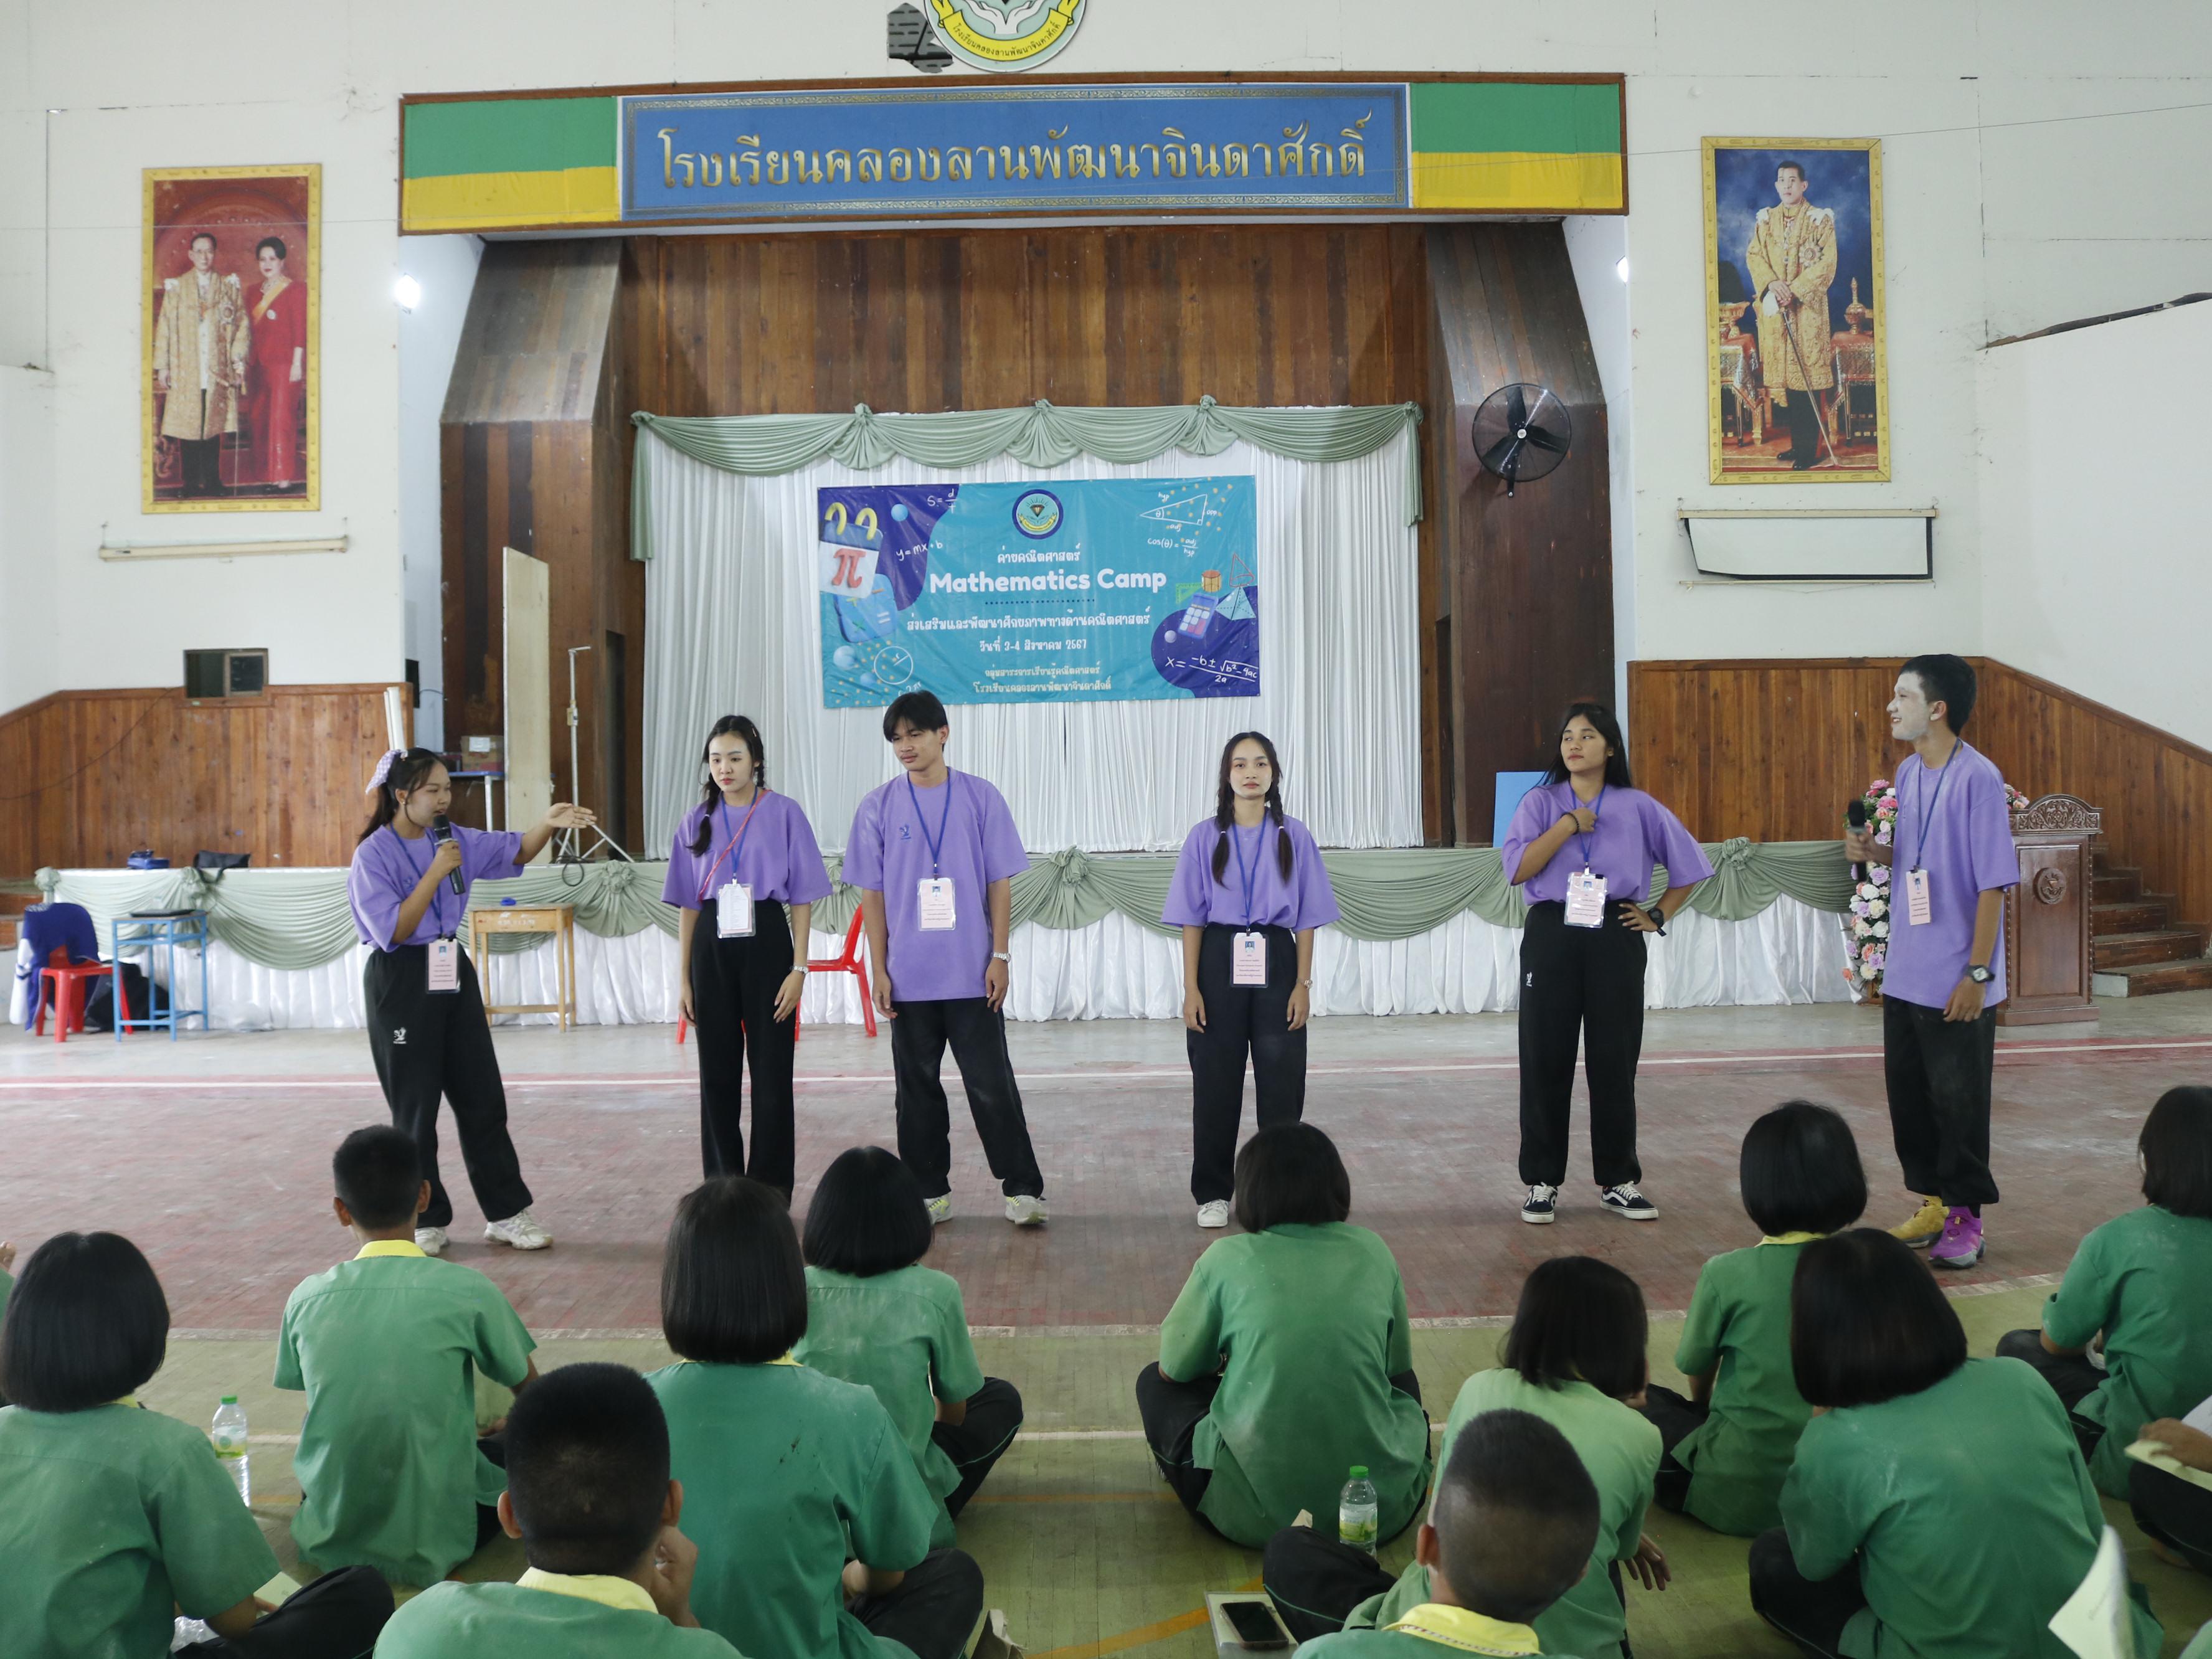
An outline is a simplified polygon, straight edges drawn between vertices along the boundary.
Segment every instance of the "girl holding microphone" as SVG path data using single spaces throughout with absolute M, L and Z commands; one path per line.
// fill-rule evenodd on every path
M 1317 845 L 1304 825 L 1283 812 L 1277 751 L 1266 735 L 1245 732 L 1230 738 L 1221 757 L 1215 811 L 1192 829 L 1182 847 L 1162 921 L 1182 927 L 1187 1046 L 1194 1082 L 1192 1190 L 1200 1228 L 1222 1228 L 1228 1223 L 1248 1051 L 1255 1082 L 1258 1129 L 1299 1121 L 1303 1114 L 1315 931 L 1340 915 Z
M 714 725 L 702 756 L 708 774 L 700 804 L 684 818 L 674 838 L 663 900 L 679 908 L 680 1003 L 696 1031 L 700 1070 L 702 1157 L 705 1176 L 744 1175 L 791 1196 L 794 1178 L 794 1018 L 805 982 L 805 951 L 812 906 L 832 890 L 811 823 L 794 799 L 768 789 L 763 743 L 754 722 L 743 715 L 725 715 Z M 750 1071 L 754 1137 L 749 1162 L 741 1125 L 741 1066 Z
M 1714 873 L 1700 847 L 1668 808 L 1632 787 L 1620 729 L 1608 708 L 1595 702 L 1577 702 L 1562 720 L 1555 757 L 1544 781 L 1522 798 L 1499 851 L 1508 881 L 1523 887 L 1528 908 L 1520 956 L 1519 1059 L 1521 1136 L 1519 1178 L 1529 1187 L 1521 1218 L 1534 1224 L 1550 1224 L 1566 1170 L 1570 1103 L 1577 1047 L 1582 1047 L 1589 1087 L 1593 1165 L 1603 1208 L 1626 1219 L 1655 1220 L 1657 1208 L 1638 1188 L 1634 1088 L 1644 1020 L 1647 935 L 1661 933 L 1697 884 Z M 1656 903 L 1646 903 L 1655 865 L 1665 866 L 1668 883 Z
M 358 839 L 349 872 L 348 894 L 359 938 L 372 948 L 364 971 L 365 1012 L 374 1065 L 395 1126 L 414 1139 L 432 1193 L 429 1206 L 417 1218 L 415 1243 L 430 1256 L 446 1249 L 453 1208 L 437 1171 L 437 1121 L 441 1094 L 452 1105 L 471 1187 L 486 1218 L 485 1238 L 525 1250 L 542 1249 L 554 1241 L 530 1214 L 531 1200 L 507 1128 L 503 1086 L 476 971 L 457 938 L 472 881 L 516 878 L 558 830 L 591 826 L 595 815 L 572 805 L 556 805 L 527 833 L 486 832 L 447 823 L 453 791 L 446 767 L 435 752 L 418 748 L 386 752 L 368 787 L 370 819 Z

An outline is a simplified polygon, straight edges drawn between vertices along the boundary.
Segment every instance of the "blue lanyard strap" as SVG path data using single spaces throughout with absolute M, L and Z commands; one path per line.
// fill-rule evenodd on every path
M 1929 825 L 1934 817 L 1944 786 L 1966 746 L 1961 738 L 1954 741 L 1954 747 L 1944 767 L 1937 774 L 1937 781 L 1931 794 L 1924 792 L 1916 837 L 1914 859 L 1905 866 L 1910 871 L 1921 868 Z M 1927 769 L 1923 763 L 1922 768 L 1923 775 L 1923 792 L 1926 791 L 1924 775 Z
M 1228 832 L 1237 855 L 1243 895 L 1243 926 L 1248 930 L 1253 926 L 1252 913 L 1254 888 L 1259 856 L 1259 843 L 1265 835 L 1265 820 L 1255 831 L 1251 866 L 1248 866 L 1241 830 L 1232 823 Z
M 945 787 L 945 797 L 936 835 L 931 836 L 910 774 L 906 778 L 915 817 L 922 830 L 932 859 L 933 877 L 939 876 L 943 840 L 947 825 L 953 786 L 953 775 L 949 769 Z
M 444 895 L 444 883 L 434 887 L 428 914 L 434 929 L 441 938 L 448 936 L 442 922 L 441 904 Z M 426 852 L 426 859 L 421 874 L 427 877 L 434 860 L 434 854 Z M 408 844 L 408 838 L 400 836 L 394 830 L 394 837 L 404 848 Z M 410 849 L 405 854 L 411 869 L 413 865 L 412 854 Z M 427 836 L 418 838 L 428 842 L 430 838 Z M 464 876 L 465 888 L 464 899 L 465 902 L 465 876 Z M 458 832 L 453 836 L 458 844 Z M 395 940 L 395 945 L 402 942 Z
M 1578 847 L 1586 871 L 1590 867 L 1592 857 L 1589 836 L 1577 830 Z M 1591 833 L 1595 833 L 1597 807 L 1601 804 L 1608 786 L 1601 784 L 1599 794 L 1592 802 L 1589 809 L 1593 816 L 1593 828 Z M 1570 799 L 1574 799 L 1572 785 L 1569 783 Z
M 730 838 L 726 818 L 726 799 L 717 802 L 717 811 L 725 839 L 725 853 L 710 865 L 696 896 L 703 903 L 724 856 L 728 859 L 733 881 L 738 878 L 738 857 L 752 818 L 767 791 L 764 787 L 757 787 L 733 842 Z

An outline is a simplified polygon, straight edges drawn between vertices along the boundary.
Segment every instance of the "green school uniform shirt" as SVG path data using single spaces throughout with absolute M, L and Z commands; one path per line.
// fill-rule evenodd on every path
M 2064 1410 L 2046 1382 L 2022 1361 L 1969 1358 L 1960 1370 L 1922 1392 L 1876 1404 L 1842 1408 L 1813 1419 L 1802 1436 L 1781 1504 L 1796 1568 L 1808 1579 L 1826 1579 L 1858 1558 L 1868 1604 L 1846 1626 L 1840 1647 L 1848 1659 L 2069 1659 L 2071 1651 L 2046 1629 L 2050 1619 L 2089 1571 L 2106 1521 Z M 2159 1653 L 2163 1634 L 2137 1594 L 2133 1627 L 2138 1652 Z
M 438 1583 L 402 1606 L 385 1626 L 374 1649 L 375 1659 L 732 1659 L 736 1650 L 709 1630 L 678 1627 L 660 1613 L 643 1588 L 624 1578 L 545 1573 L 532 1568 L 517 1583 Z
M 691 1598 L 696 1617 L 744 1652 L 772 1659 L 912 1659 L 901 1644 L 876 1638 L 845 1607 L 840 1577 L 848 1558 L 884 1571 L 905 1571 L 925 1559 L 940 1503 L 930 1494 L 890 1418 L 871 1389 L 787 1361 L 760 1365 L 678 1364 L 647 1376 L 663 1406 L 672 1437 L 672 1474 L 686 1491 L 681 1528 L 701 1551 Z
M 63 1414 L 0 1408 L 0 1650 L 9 1659 L 156 1659 L 169 1650 L 175 1606 L 198 1619 L 227 1611 L 277 1574 L 276 1559 L 203 1431 L 164 1415 L 122 1402 Z
M 469 1267 L 426 1256 L 409 1241 L 380 1241 L 295 1289 L 283 1318 L 274 1381 L 277 1388 L 306 1391 L 308 1399 L 295 1468 L 303 1495 L 292 1534 L 302 1557 L 325 1569 L 367 1564 L 401 1585 L 434 1585 L 476 1550 L 477 1504 L 495 1504 L 506 1479 L 476 1448 L 475 1374 L 512 1389 L 526 1377 L 534 1342 L 503 1294 L 486 1276 Z
M 2054 1342 L 2069 1347 L 2086 1346 L 2101 1329 L 2108 1370 L 2107 1380 L 2074 1407 L 2075 1413 L 2106 1429 L 2089 1466 L 2099 1489 L 2115 1497 L 2127 1497 L 2131 1462 L 2124 1453 L 2144 1424 L 2164 1417 L 2180 1417 L 2212 1392 L 2212 1219 L 2179 1216 L 2160 1206 L 2148 1205 L 2097 1227 L 2084 1238 L 2044 1315 L 2044 1328 Z
M 1790 1300 L 1794 1272 L 1807 1238 L 1771 1242 L 1715 1256 L 1701 1269 L 1674 1363 L 1687 1376 L 1714 1375 L 1710 1417 L 1676 1445 L 1675 1456 L 1692 1473 L 1684 1509 L 1709 1527 L 1733 1535 L 1751 1536 L 1781 1524 L 1779 1498 L 1800 1435 L 1811 1413 L 1795 1383 L 1790 1345 Z
M 1310 1640 L 1300 1646 L 1292 1659 L 1444 1659 L 1444 1653 L 1468 1653 L 1487 1656 L 1532 1656 L 1541 1652 L 1549 1659 L 1570 1659 L 1540 1645 L 1536 1632 L 1528 1626 L 1495 1620 L 1469 1609 L 1445 1604 L 1425 1603 L 1411 1607 L 1403 1617 L 1385 1629 L 1347 1629 Z
M 1393 1387 L 1389 1378 L 1413 1367 L 1404 1285 L 1389 1249 L 1376 1233 L 1346 1224 L 1290 1224 L 1218 1240 L 1200 1255 L 1161 1330 L 1160 1369 L 1182 1382 L 1223 1371 L 1220 1388 L 1193 1439 L 1193 1464 L 1213 1471 L 1199 1510 L 1227 1537 L 1256 1549 L 1304 1509 L 1322 1534 L 1334 1538 L 1340 1497 L 1350 1465 L 1366 1465 L 1379 1497 L 1380 1537 L 1394 1537 L 1410 1520 L 1430 1485 L 1428 1424 L 1419 1401 Z
M 1516 1409 L 1530 1412 L 1558 1427 L 1580 1457 L 1600 1497 L 1600 1528 L 1589 1571 L 1533 1625 L 1547 1654 L 1563 1651 L 1590 1655 L 1592 1659 L 1617 1659 L 1626 1634 L 1626 1613 L 1607 1571 L 1613 1562 L 1631 1559 L 1638 1548 L 1662 1448 L 1657 1429 L 1639 1413 L 1578 1380 L 1554 1389 L 1525 1382 L 1515 1371 L 1501 1369 L 1476 1373 L 1463 1384 L 1447 1420 L 1437 1455 L 1439 1464 L 1448 1460 L 1458 1434 L 1467 1422 L 1486 1410 Z M 1346 1626 L 1389 1626 L 1425 1601 L 1431 1589 L 1426 1569 L 1414 1562 L 1389 1591 L 1356 1607 Z
M 933 1528 L 932 1547 L 950 1547 L 957 1536 L 951 1516 L 942 1512 L 942 1501 L 961 1482 L 957 1468 L 933 1438 L 936 1401 L 963 1402 L 982 1388 L 984 1380 L 969 1338 L 960 1286 L 950 1275 L 918 1265 L 863 1278 L 809 1266 L 805 1270 L 810 1309 L 806 1334 L 793 1352 L 793 1359 L 829 1376 L 871 1388 L 893 1422 L 941 1512 Z

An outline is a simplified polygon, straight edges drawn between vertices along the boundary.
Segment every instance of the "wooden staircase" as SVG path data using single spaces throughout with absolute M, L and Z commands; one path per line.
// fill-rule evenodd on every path
M 2095 994 L 2100 996 L 2133 996 L 2212 988 L 2212 961 L 2205 955 L 2212 929 L 2175 919 L 2172 897 L 2143 892 L 2141 870 L 2113 865 L 2101 843 L 2095 848 L 2091 944 Z

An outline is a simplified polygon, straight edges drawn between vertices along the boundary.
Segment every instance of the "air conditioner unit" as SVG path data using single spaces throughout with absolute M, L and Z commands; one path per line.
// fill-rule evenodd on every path
M 185 651 L 185 693 L 191 700 L 262 696 L 268 690 L 268 652 L 264 649 L 211 649 Z

